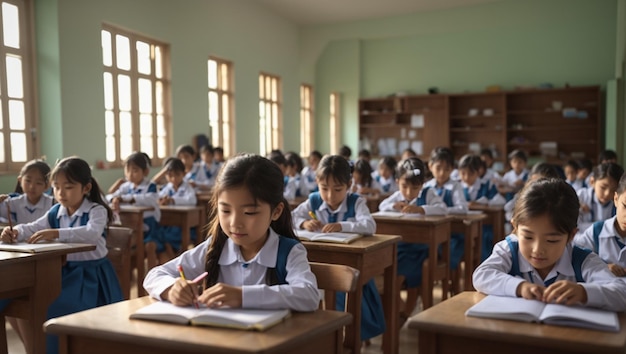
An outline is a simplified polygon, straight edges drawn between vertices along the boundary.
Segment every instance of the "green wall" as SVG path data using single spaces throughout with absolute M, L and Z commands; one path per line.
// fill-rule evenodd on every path
M 311 58 L 319 58 L 314 73 L 316 83 L 345 75 L 345 66 L 360 67 L 358 91 L 353 91 L 345 83 L 340 87 L 317 87 L 317 125 L 327 125 L 325 100 L 331 90 L 340 90 L 345 97 L 370 97 L 385 96 L 396 92 L 425 93 L 428 87 L 435 86 L 442 92 L 482 91 L 486 86 L 497 84 L 508 90 L 518 85 L 537 85 L 546 81 L 560 87 L 566 83 L 573 85 L 604 85 L 615 76 L 616 40 L 616 0 L 529 0 L 525 1 L 505 1 L 461 8 L 328 26 L 314 26 L 303 29 L 301 55 L 301 75 L 310 75 Z M 344 117 L 351 125 L 358 121 L 358 102 L 345 100 Z M 354 149 L 358 148 L 358 132 L 354 135 L 354 129 L 342 133 L 342 140 Z M 358 39 L 359 49 L 335 44 Z M 322 129 L 318 129 L 317 140 L 323 150 L 326 140 Z M 329 66 L 327 58 L 343 58 L 343 63 Z M 351 54 L 355 51 L 361 54 L 357 57 Z

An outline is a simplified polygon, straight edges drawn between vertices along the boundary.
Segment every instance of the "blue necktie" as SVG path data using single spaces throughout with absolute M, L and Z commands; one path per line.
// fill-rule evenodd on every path
M 466 187 L 463 188 L 465 196 L 467 202 L 471 201 L 471 200 L 468 188 Z
M 327 209 L 328 215 L 328 222 L 331 223 L 336 223 L 337 221 L 337 213 L 332 213 L 328 210 Z
M 555 282 L 557 278 L 559 273 L 557 271 L 557 276 L 555 276 L 545 281 L 544 282 L 544 286 L 548 287 L 549 286 Z

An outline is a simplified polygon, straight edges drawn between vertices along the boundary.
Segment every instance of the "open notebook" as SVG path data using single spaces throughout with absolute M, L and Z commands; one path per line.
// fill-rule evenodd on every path
M 130 319 L 140 319 L 185 324 L 231 328 L 262 331 L 277 324 L 290 315 L 289 309 L 277 310 L 245 309 L 222 308 L 216 309 L 204 307 L 197 309 L 193 307 L 182 307 L 176 306 L 168 302 L 159 301 L 143 307 L 130 315 Z
M 529 300 L 522 298 L 508 297 L 489 295 L 482 300 L 470 308 L 466 312 L 466 316 L 502 319 L 529 322 L 535 322 L 556 325 L 587 328 L 605 331 L 611 331 L 616 332 L 620 329 L 618 318 L 615 312 L 593 308 L 576 306 L 569 306 L 557 304 L 548 304 L 535 300 Z
M 306 230 L 299 229 L 294 231 L 298 238 L 305 241 L 321 242 L 342 243 L 349 243 L 364 236 L 362 234 L 352 233 L 335 232 L 329 233 L 317 232 L 313 232 Z
M 8 251 L 19 252 L 34 253 L 43 252 L 53 250 L 64 249 L 72 247 L 68 244 L 56 242 L 30 243 L 20 242 L 11 244 L 7 243 L 0 243 L 0 251 Z

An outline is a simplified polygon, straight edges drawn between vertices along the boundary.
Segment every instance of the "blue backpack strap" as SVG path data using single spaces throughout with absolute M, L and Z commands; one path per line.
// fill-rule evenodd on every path
M 421 193 L 416 202 L 418 207 L 419 206 L 427 205 L 427 197 L 430 187 L 426 187 L 422 189 Z
M 592 251 L 590 250 L 581 248 L 577 246 L 573 246 L 572 259 L 572 264 L 577 282 L 586 282 L 582 276 L 582 264 L 586 258 Z
M 267 283 L 270 285 L 278 285 L 287 284 L 286 278 L 287 274 L 286 266 L 289 253 L 294 246 L 300 242 L 295 239 L 288 238 L 283 236 L 279 236 L 279 240 L 276 264 L 275 268 L 268 269 L 267 274 L 268 279 Z
M 512 264 L 511 269 L 508 274 L 512 275 L 513 276 L 521 276 L 521 273 L 519 267 L 519 261 L 518 256 L 519 246 L 518 242 L 513 240 L 511 236 L 510 235 L 505 238 L 510 249 L 511 253 L 512 260 Z
M 148 187 L 148 191 L 146 192 L 151 193 L 157 193 L 157 187 L 156 183 L 152 182 L 151 182 Z
M 309 200 L 311 207 L 312 211 L 316 212 L 319 208 L 321 206 L 322 202 L 321 196 L 319 192 L 314 192 L 309 194 Z
M 593 223 L 593 241 L 594 247 L 593 251 L 596 253 L 600 252 L 599 251 L 599 236 L 603 227 L 604 223 L 604 221 L 597 221 Z
M 349 193 L 347 199 L 347 211 L 344 215 L 343 217 L 343 221 L 347 221 L 347 219 L 352 218 L 354 218 L 356 214 L 355 207 L 356 202 L 360 196 L 359 194 L 353 193 Z
M 57 216 L 60 206 L 60 204 L 54 204 L 50 209 L 47 214 L 49 226 L 54 229 L 58 229 L 60 226 L 59 221 Z

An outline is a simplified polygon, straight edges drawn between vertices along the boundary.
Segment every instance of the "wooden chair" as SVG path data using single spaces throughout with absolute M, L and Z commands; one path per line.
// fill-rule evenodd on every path
M 336 300 L 335 296 L 337 292 L 346 292 L 346 304 L 345 308 L 347 312 L 353 315 L 353 320 L 352 324 L 346 327 L 344 338 L 344 353 L 353 353 L 357 354 L 356 348 L 360 348 L 360 338 L 356 338 L 354 328 L 360 325 L 355 315 L 361 308 L 357 308 L 356 301 L 354 294 L 358 286 L 359 274 L 359 270 L 344 265 L 310 262 L 310 266 L 317 279 L 318 288 L 324 290 L 324 299 L 320 303 L 320 309 L 335 310 Z
M 107 233 L 106 242 L 108 252 L 107 257 L 112 263 L 118 278 L 124 298 L 128 300 L 130 297 L 130 284 L 132 268 L 131 265 L 131 247 L 133 235 L 133 230 L 130 228 L 118 226 L 109 226 Z

